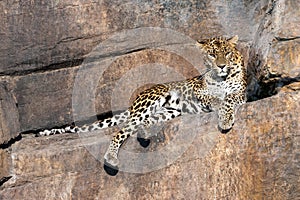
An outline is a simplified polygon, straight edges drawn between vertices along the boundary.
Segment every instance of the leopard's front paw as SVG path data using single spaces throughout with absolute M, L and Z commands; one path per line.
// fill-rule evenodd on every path
M 227 134 L 232 128 L 232 125 L 230 128 L 226 129 L 224 129 L 219 126 L 218 127 L 219 131 L 223 134 Z
M 227 111 L 225 112 L 224 110 L 220 110 L 219 112 L 218 121 L 218 128 L 221 133 L 225 134 L 229 132 L 232 128 L 234 124 L 234 115 L 231 113 Z
M 218 125 L 218 128 L 221 133 L 224 134 L 228 133 L 232 128 L 234 124 L 234 122 L 230 120 L 231 121 L 223 122 L 225 121 L 220 121 Z

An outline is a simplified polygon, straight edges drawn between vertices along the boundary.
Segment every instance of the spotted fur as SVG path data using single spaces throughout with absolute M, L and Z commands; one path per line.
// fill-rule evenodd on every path
M 121 130 L 114 135 L 106 152 L 104 158 L 107 163 L 112 166 L 116 166 L 119 164 L 118 153 L 121 146 L 127 138 L 137 132 L 140 126 L 147 128 L 156 123 L 167 121 L 184 114 L 196 114 L 204 112 L 216 111 L 218 114 L 218 124 L 219 130 L 223 133 L 228 132 L 232 127 L 234 123 L 234 110 L 236 106 L 245 103 L 246 99 L 245 91 L 246 89 L 246 71 L 241 53 L 236 48 L 236 44 L 239 37 L 235 36 L 233 38 L 227 39 L 221 37 L 198 41 L 197 45 L 202 49 L 205 54 L 205 64 L 208 69 L 203 75 L 182 81 L 155 85 L 139 94 L 129 109 L 122 113 L 106 120 L 81 127 L 68 127 L 64 129 L 58 129 L 46 130 L 40 133 L 40 135 L 46 135 L 67 132 L 82 132 L 91 131 L 119 124 L 124 122 L 124 126 L 122 126 Z

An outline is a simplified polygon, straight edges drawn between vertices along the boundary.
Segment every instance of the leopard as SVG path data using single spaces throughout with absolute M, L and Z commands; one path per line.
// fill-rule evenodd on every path
M 180 116 L 188 114 L 199 114 L 207 112 L 216 112 L 218 121 L 217 127 L 220 132 L 224 134 L 228 133 L 233 127 L 235 120 L 235 108 L 240 105 L 246 103 L 246 91 L 247 83 L 246 70 L 243 57 L 241 53 L 237 48 L 238 36 L 236 35 L 230 38 L 226 38 L 221 36 L 196 41 L 196 45 L 203 53 L 203 59 L 206 70 L 203 74 L 185 80 L 165 83 L 157 84 L 141 92 L 135 99 L 129 108 L 123 112 L 106 119 L 82 126 L 68 126 L 64 128 L 58 129 L 45 130 L 38 133 L 38 136 L 66 133 L 76 133 L 93 131 L 121 124 L 125 124 L 113 135 L 104 157 L 105 166 L 106 165 L 117 169 L 119 164 L 118 154 L 121 147 L 128 138 L 138 132 L 141 127 L 148 128 L 155 124 L 168 121 Z M 148 140 L 147 136 L 145 136 L 144 140 Z

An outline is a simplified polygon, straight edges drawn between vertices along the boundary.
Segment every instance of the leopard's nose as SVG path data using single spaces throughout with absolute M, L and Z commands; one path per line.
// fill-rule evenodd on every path
M 226 66 L 225 64 L 222 64 L 218 65 L 219 68 L 222 69 Z

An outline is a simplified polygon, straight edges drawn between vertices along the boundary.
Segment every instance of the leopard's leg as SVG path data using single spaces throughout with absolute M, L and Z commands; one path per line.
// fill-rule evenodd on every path
M 246 98 L 244 94 L 245 93 L 239 92 L 241 93 L 234 93 L 227 96 L 226 96 L 224 100 L 219 108 L 218 113 L 218 127 L 221 132 L 221 133 L 225 133 L 229 132 L 232 128 L 234 124 L 235 120 L 235 115 L 234 110 L 237 105 L 240 105 L 244 103 Z
M 180 115 L 181 113 L 179 109 L 174 109 L 169 107 L 167 108 L 162 107 L 164 108 L 156 109 L 155 113 L 148 116 L 146 115 L 148 114 L 141 116 L 143 117 L 131 117 L 127 124 L 115 135 L 114 135 L 112 140 L 111 141 L 108 149 L 106 153 L 105 154 L 104 158 L 107 163 L 115 167 L 119 164 L 118 155 L 119 150 L 121 146 L 128 137 L 131 136 L 137 132 L 140 126 L 144 126 L 148 127 L 152 125 L 153 124 L 161 122 L 170 120 Z M 150 107 L 146 109 L 146 112 L 151 110 Z
M 132 136 L 137 130 L 140 123 L 140 121 L 135 117 L 131 118 L 130 118 L 125 126 L 118 132 L 114 135 L 112 140 L 111 140 L 108 148 L 104 156 L 105 162 L 114 167 L 115 167 L 119 164 L 118 153 L 120 148 L 127 138 L 129 138 L 129 136 Z
M 110 143 L 109 147 L 105 154 L 104 158 L 107 163 L 114 167 L 116 167 L 119 163 L 118 157 L 118 153 L 120 148 L 127 138 L 131 136 L 135 133 L 136 133 L 140 125 L 142 125 L 148 127 L 152 125 L 153 124 L 161 122 L 170 120 L 180 115 L 180 110 L 175 110 L 171 108 L 162 108 L 154 114 L 149 116 L 142 119 L 140 119 L 136 117 L 132 117 L 128 122 L 117 134 L 113 136 L 113 138 Z
M 218 127 L 221 133 L 226 133 L 230 131 L 234 124 L 234 110 L 232 105 L 228 104 L 225 104 L 221 106 L 218 112 Z
M 152 101 L 151 98 L 139 99 L 135 101 L 136 105 L 140 105 L 140 101 L 142 100 L 144 105 L 150 104 L 146 107 L 140 106 L 132 106 L 137 110 L 131 114 L 126 125 L 115 135 L 111 141 L 108 149 L 104 157 L 107 163 L 113 166 L 117 166 L 119 162 L 118 157 L 118 153 L 121 146 L 127 138 L 137 132 L 139 126 L 142 125 L 151 125 L 151 124 L 169 120 L 174 118 L 180 114 L 179 108 L 181 104 L 180 103 L 180 95 L 175 91 L 170 91 L 162 95 L 156 101 Z

